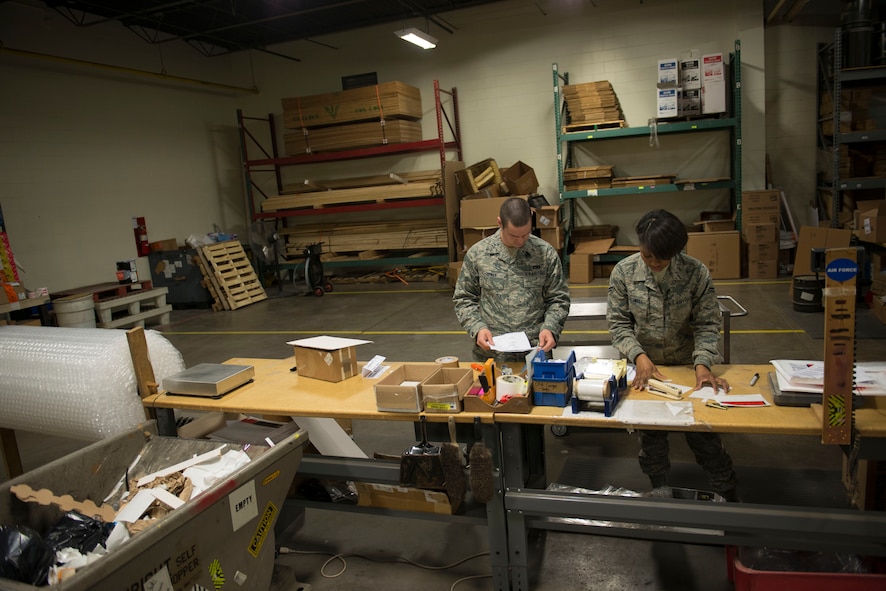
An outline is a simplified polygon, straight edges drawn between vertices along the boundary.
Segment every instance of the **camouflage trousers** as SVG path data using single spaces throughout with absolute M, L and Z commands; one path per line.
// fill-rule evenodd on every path
M 707 473 L 713 492 L 720 493 L 735 490 L 737 483 L 737 476 L 734 470 L 732 461 L 723 444 L 719 434 L 710 432 L 684 432 L 688 444 L 698 463 Z M 666 485 L 670 468 L 668 431 L 658 430 L 638 430 L 639 449 L 639 463 L 643 472 L 650 478 L 653 488 Z

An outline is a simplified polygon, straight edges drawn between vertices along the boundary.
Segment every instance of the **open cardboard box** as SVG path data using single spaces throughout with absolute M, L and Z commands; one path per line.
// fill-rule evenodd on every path
M 463 400 L 464 412 L 469 413 L 489 412 L 496 413 L 509 413 L 526 414 L 530 412 L 532 407 L 532 401 L 531 397 L 532 387 L 531 380 L 534 356 L 539 349 L 533 349 L 526 357 L 525 364 L 515 363 L 504 364 L 511 369 L 514 374 L 519 375 L 529 380 L 526 395 L 512 397 L 504 403 L 495 402 L 491 404 L 484 401 L 480 396 L 467 394 Z M 469 391 L 475 391 L 480 388 L 479 380 L 475 379 Z M 496 363 L 494 375 L 496 379 L 501 375 L 500 366 Z
M 377 410 L 385 412 L 403 412 L 416 413 L 422 411 L 422 388 L 427 379 L 441 367 L 435 363 L 419 364 L 405 363 L 393 369 L 374 386 L 376 398 Z
M 470 388 L 473 380 L 472 370 L 468 368 L 451 368 L 441 367 L 427 378 L 422 384 L 421 392 L 425 413 L 460 413 L 462 408 L 462 400 Z

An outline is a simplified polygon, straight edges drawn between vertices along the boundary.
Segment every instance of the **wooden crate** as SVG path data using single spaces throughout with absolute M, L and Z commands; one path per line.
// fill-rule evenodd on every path
M 376 85 L 331 93 L 282 99 L 283 117 L 283 127 L 290 129 L 312 128 L 351 122 L 384 119 L 404 119 L 419 120 L 422 116 L 420 89 L 395 81 Z
M 468 167 L 462 170 L 455 171 L 455 176 L 456 182 L 462 196 L 466 196 L 475 194 L 481 191 L 484 187 L 493 186 L 500 186 L 503 182 L 503 177 L 495 159 L 489 158 Z

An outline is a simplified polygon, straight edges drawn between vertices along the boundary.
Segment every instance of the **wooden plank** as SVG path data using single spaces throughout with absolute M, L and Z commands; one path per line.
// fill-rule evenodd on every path
M 825 338 L 822 437 L 822 444 L 847 445 L 851 443 L 853 416 L 852 397 L 854 378 L 856 298 L 856 280 L 858 272 L 856 248 L 826 249 L 826 280 L 823 295 L 825 306 Z M 841 281 L 837 279 L 837 274 L 830 271 L 836 267 L 847 269 L 855 267 L 851 277 Z
M 421 123 L 415 121 L 387 120 L 383 126 L 378 122 L 360 123 L 318 128 L 304 132 L 296 132 L 284 134 L 284 150 L 287 155 L 298 155 L 377 146 L 392 144 L 418 142 L 422 140 Z
M 283 113 L 283 127 L 293 129 L 310 128 L 383 117 L 387 119 L 399 118 L 419 120 L 423 115 L 420 89 L 397 81 L 392 81 L 376 85 L 330 93 L 282 98 L 281 102 Z
M 143 328 L 137 327 L 127 331 L 127 339 L 136 379 L 139 396 L 143 399 L 159 392 L 159 387 L 149 357 L 147 344 Z M 154 411 L 145 406 L 146 419 L 156 419 Z
M 436 196 L 440 186 L 435 182 L 411 182 L 406 184 L 402 184 L 334 190 L 295 195 L 283 195 L 270 197 L 261 203 L 261 208 L 263 212 L 302 208 L 318 208 L 349 203 L 356 203 L 375 202 L 404 199 L 425 198 Z
M 380 175 L 335 179 L 304 179 L 300 183 L 284 185 L 281 194 L 291 194 L 320 191 L 400 184 L 396 177 L 404 179 L 408 182 L 416 182 L 421 181 L 437 183 L 442 179 L 441 170 L 403 172 Z
M 96 327 L 110 329 L 135 326 L 139 327 L 143 327 L 147 319 L 159 318 L 159 324 L 168 324 L 172 307 L 169 303 L 165 305 L 131 314 L 105 322 L 98 323 Z
M 563 126 L 563 133 L 570 133 L 586 131 L 594 131 L 602 129 L 614 129 L 627 127 L 626 120 L 613 120 L 611 121 L 601 121 L 594 123 L 582 122 L 584 123 L 571 124 Z

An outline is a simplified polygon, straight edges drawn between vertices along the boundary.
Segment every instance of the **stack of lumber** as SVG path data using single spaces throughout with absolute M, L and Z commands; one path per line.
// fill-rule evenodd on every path
M 314 178 L 305 178 L 297 182 L 284 185 L 281 194 L 297 194 L 309 192 L 388 185 L 405 184 L 411 182 L 440 182 L 442 177 L 440 168 L 432 170 L 403 172 L 392 172 L 378 175 L 330 179 Z
M 372 86 L 324 94 L 286 98 L 282 98 L 283 128 L 298 130 L 284 135 L 284 147 L 287 154 L 293 155 L 421 141 L 421 126 L 419 122 L 422 116 L 420 89 L 395 81 Z
M 441 173 L 437 170 L 436 175 L 416 175 L 414 180 L 395 174 L 387 180 L 392 184 L 382 184 L 363 186 L 354 186 L 317 191 L 317 187 L 330 186 L 330 181 L 317 182 L 305 180 L 314 191 L 273 196 L 266 199 L 260 204 L 263 213 L 288 209 L 320 208 L 362 203 L 378 203 L 397 200 L 438 197 L 442 195 Z
M 564 170 L 564 187 L 566 191 L 583 190 L 590 190 L 600 188 L 607 188 L 612 186 L 613 165 L 598 165 L 595 166 L 568 168 Z
M 616 95 L 609 81 L 601 81 L 562 86 L 562 93 L 566 107 L 566 112 L 564 132 L 597 127 L 625 127 L 624 116 Z
M 421 122 L 398 120 L 386 120 L 384 125 L 377 121 L 325 127 L 284 134 L 284 149 L 287 155 L 296 155 L 381 146 L 391 144 L 418 142 L 422 140 Z
M 383 257 L 385 252 L 396 251 L 419 251 L 439 249 L 445 250 L 448 246 L 446 220 L 411 220 L 339 224 L 302 225 L 291 228 L 283 228 L 277 232 L 285 239 L 285 253 L 287 257 L 299 258 L 307 246 L 311 244 L 322 243 L 323 254 L 322 260 L 342 260 L 337 257 L 348 257 L 366 260 Z
M 617 177 L 612 179 L 612 188 L 629 187 L 635 187 L 673 184 L 677 174 L 670 174 L 668 175 L 653 175 L 622 177 Z

